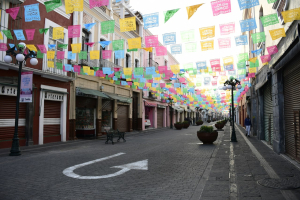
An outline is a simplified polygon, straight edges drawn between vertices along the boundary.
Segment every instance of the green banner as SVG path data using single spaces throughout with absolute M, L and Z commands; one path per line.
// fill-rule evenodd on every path
M 255 33 L 251 34 L 252 39 L 254 44 L 255 44 L 266 41 L 266 37 L 264 32 L 257 32 L 259 33 Z
M 121 76 L 121 72 L 115 72 L 115 76 L 118 78 L 122 77 Z
M 185 44 L 185 50 L 187 53 L 196 52 L 197 48 L 197 43 L 195 42 L 191 43 L 189 43 Z
M 44 2 L 44 4 L 46 8 L 47 13 L 54 10 L 55 9 L 61 6 L 62 6 L 62 1 L 60 0 L 54 0 L 50 1 Z
M 117 85 L 120 85 L 120 81 L 115 81 L 116 86 Z
M 246 62 L 244 61 L 240 61 L 242 62 L 237 63 L 237 68 L 240 69 L 246 69 Z
M 195 41 L 195 31 L 193 30 L 189 30 L 185 31 L 181 31 L 181 39 L 183 43 L 185 43 Z
M 110 33 L 114 33 L 115 23 L 115 21 L 113 20 L 109 20 L 111 21 L 107 21 L 101 22 L 101 33 L 104 35 Z
M 2 31 L 8 39 L 13 39 L 12 35 L 10 30 L 2 30 Z
M 44 54 L 42 53 L 40 53 L 42 52 L 38 50 L 37 54 L 37 58 L 42 58 L 43 59 Z
M 248 67 L 253 68 L 259 67 L 259 60 L 257 59 L 255 63 L 250 62 L 250 66 Z
M 144 87 L 145 85 L 145 83 L 139 83 L 139 87 Z
M 243 61 L 248 61 L 249 60 L 249 56 L 248 53 L 242 53 L 238 55 L 238 62 Z
M 140 67 L 136 68 L 134 68 L 134 74 L 137 75 L 143 75 L 144 71 L 144 68 Z
M 42 33 L 46 34 L 47 34 L 47 33 L 49 29 L 50 28 L 46 28 L 42 29 L 39 29 L 40 34 L 44 34 Z
M 77 55 L 79 55 L 79 59 L 86 60 L 87 60 L 87 51 L 82 51 Z
M 69 44 L 58 44 L 58 48 L 67 49 L 68 45 Z
M 174 16 L 174 14 L 180 9 L 174 9 L 172 10 L 164 11 L 164 23 L 166 23 L 170 18 Z
M 124 40 L 122 39 L 120 40 L 114 40 L 112 41 L 113 51 L 122 50 L 124 49 Z
M 263 26 L 266 27 L 272 25 L 278 24 L 279 23 L 279 19 L 278 18 L 277 13 L 273 14 L 271 14 L 269 15 L 263 16 L 260 18 Z
M 246 69 L 242 69 L 238 70 L 238 75 L 245 75 L 246 73 Z
M 57 69 L 63 70 L 63 63 L 60 63 L 56 62 L 56 65 Z
M 148 80 L 152 79 L 152 75 L 144 75 L 144 79 L 145 78 Z
M 278 0 L 267 0 L 269 4 L 274 3 Z
M 127 49 L 127 52 L 138 51 L 138 49 Z

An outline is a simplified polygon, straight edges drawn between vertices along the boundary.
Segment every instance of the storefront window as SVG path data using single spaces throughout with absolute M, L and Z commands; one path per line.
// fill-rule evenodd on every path
M 112 127 L 112 112 L 110 111 L 102 111 L 102 126 L 105 132 L 105 130 L 110 130 Z
M 95 109 L 87 108 L 77 108 L 76 111 L 76 129 L 95 129 L 94 110 Z

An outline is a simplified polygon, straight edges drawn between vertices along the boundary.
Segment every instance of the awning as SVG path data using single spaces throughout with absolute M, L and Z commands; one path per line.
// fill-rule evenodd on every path
M 80 92 L 84 94 L 89 95 L 97 96 L 108 99 L 110 98 L 102 92 L 96 90 L 81 88 L 77 87 L 76 90 L 77 88 L 78 92 Z
M 153 107 L 157 107 L 157 104 L 153 102 L 151 102 L 145 101 L 145 106 Z
M 166 108 L 166 106 L 165 105 L 157 104 L 157 107 L 160 108 Z
M 196 112 L 195 108 L 191 107 L 190 106 L 191 111 Z
M 180 106 L 184 111 L 188 111 L 187 107 L 185 106 Z
M 116 94 L 109 93 L 105 93 L 105 95 L 106 95 L 110 98 L 116 100 L 120 102 L 131 104 L 132 102 L 132 98 L 131 98 L 120 96 Z
M 172 108 L 178 112 L 180 113 L 184 111 L 185 110 L 179 107 L 173 106 Z

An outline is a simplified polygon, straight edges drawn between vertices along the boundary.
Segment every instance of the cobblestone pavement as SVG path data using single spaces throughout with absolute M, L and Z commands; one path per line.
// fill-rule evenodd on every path
M 187 129 L 179 131 L 166 129 L 156 133 L 147 134 L 142 136 L 136 135 L 127 138 L 127 142 L 121 142 L 114 145 L 108 144 L 105 145 L 103 140 L 96 140 L 69 144 L 56 147 L 42 148 L 31 148 L 30 151 L 26 151 L 19 157 L 10 157 L 5 154 L 0 154 L 0 200 L 13 200 L 24 199 L 28 200 L 55 199 L 102 199 L 140 199 L 191 199 L 197 189 L 198 184 L 216 147 L 218 146 L 217 142 L 213 145 L 202 145 L 195 134 L 199 127 L 192 126 Z M 97 159 L 117 154 L 121 152 L 125 154 L 100 162 L 83 167 L 75 170 L 74 173 L 84 176 L 100 176 L 114 173 L 121 170 L 113 167 L 148 159 L 148 170 L 131 170 L 121 175 L 111 178 L 91 180 L 83 180 L 67 177 L 62 173 L 64 169 L 76 165 Z M 219 134 L 220 139 L 223 134 Z

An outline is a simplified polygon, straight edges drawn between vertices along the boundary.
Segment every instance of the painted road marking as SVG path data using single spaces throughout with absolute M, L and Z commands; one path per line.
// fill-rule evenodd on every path
M 120 168 L 121 170 L 112 174 L 105 175 L 99 176 L 81 176 L 73 172 L 77 169 L 88 165 L 90 165 L 99 162 L 125 154 L 126 153 L 119 153 L 114 155 L 98 159 L 80 164 L 67 168 L 63 171 L 63 174 L 69 177 L 79 179 L 100 179 L 109 178 L 121 175 L 131 170 L 148 170 L 148 160 L 145 160 L 127 164 L 118 166 L 110 167 L 113 168 Z

